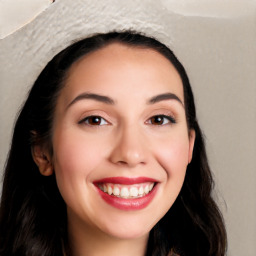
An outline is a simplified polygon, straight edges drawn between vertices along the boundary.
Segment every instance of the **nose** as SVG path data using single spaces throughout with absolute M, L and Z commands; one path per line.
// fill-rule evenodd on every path
M 143 165 L 146 164 L 147 160 L 147 156 L 146 141 L 144 141 L 143 136 L 138 130 L 130 127 L 128 128 L 127 126 L 127 128 L 118 133 L 115 139 L 115 141 L 113 149 L 110 155 L 110 160 L 112 163 L 122 165 L 128 167 L 134 167 L 141 164 Z

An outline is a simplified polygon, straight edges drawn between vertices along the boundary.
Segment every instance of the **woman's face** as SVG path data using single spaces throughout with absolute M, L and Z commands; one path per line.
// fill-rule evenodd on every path
M 65 86 L 61 92 L 57 102 L 53 128 L 53 156 L 52 160 L 59 190 L 67 206 L 67 212 L 69 229 L 74 231 L 89 230 L 98 234 L 103 233 L 109 236 L 120 238 L 136 238 L 147 236 L 152 227 L 159 221 L 172 205 L 179 193 L 183 183 L 187 165 L 192 157 L 194 138 L 194 133 L 187 130 L 182 83 L 179 75 L 171 63 L 164 57 L 154 50 L 126 46 L 114 43 L 82 58 L 72 66 Z

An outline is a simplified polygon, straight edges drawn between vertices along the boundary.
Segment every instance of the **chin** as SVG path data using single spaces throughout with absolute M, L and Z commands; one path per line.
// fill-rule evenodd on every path
M 108 236 L 109 235 L 117 239 L 126 240 L 140 239 L 141 238 L 148 237 L 149 235 L 150 230 L 146 230 L 130 229 L 121 229 L 123 230 L 115 231 L 108 232 Z
M 117 217 L 115 221 L 108 223 L 107 223 L 103 226 L 101 228 L 102 231 L 112 237 L 114 237 L 120 239 L 136 239 L 144 237 L 149 235 L 149 233 L 156 223 L 152 223 L 152 216 L 150 221 L 146 222 L 145 219 L 141 219 L 137 217 L 135 218 L 136 219 L 127 217 L 123 219 L 118 218 Z

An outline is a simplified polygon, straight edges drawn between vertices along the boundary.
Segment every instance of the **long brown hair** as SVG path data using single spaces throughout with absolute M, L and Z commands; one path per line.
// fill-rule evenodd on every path
M 215 202 L 212 197 L 213 181 L 206 154 L 204 140 L 197 119 L 193 95 L 187 75 L 183 66 L 168 47 L 154 39 L 138 33 L 128 31 L 124 32 L 113 32 L 105 34 L 99 34 L 76 42 L 59 53 L 48 63 L 35 82 L 20 113 L 15 126 L 11 147 L 5 169 L 3 188 L 0 210 L 0 255 L 16 256 L 63 255 L 63 244 L 66 255 L 70 253 L 67 239 L 66 212 L 65 204 L 58 190 L 54 176 L 47 177 L 41 176 L 31 156 L 31 146 L 36 143 L 43 142 L 51 149 L 51 140 L 53 116 L 58 95 L 65 83 L 70 66 L 80 58 L 89 53 L 97 50 L 113 42 L 118 42 L 133 47 L 140 47 L 154 49 L 168 59 L 174 66 L 179 73 L 183 83 L 186 116 L 188 128 L 195 130 L 196 136 L 193 158 L 187 169 L 185 180 L 178 198 L 170 209 L 151 231 L 148 244 L 147 255 L 166 256 L 171 250 L 182 256 L 221 256 L 225 255 L 227 242 L 225 228 L 222 216 Z

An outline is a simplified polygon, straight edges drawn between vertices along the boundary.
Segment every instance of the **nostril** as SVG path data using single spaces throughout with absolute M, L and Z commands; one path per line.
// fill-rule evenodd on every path
M 126 165 L 128 163 L 124 161 L 119 161 L 118 163 L 122 165 Z
M 126 166 L 133 167 L 137 165 L 144 164 L 146 163 L 143 161 L 117 161 L 116 164 L 122 166 Z

